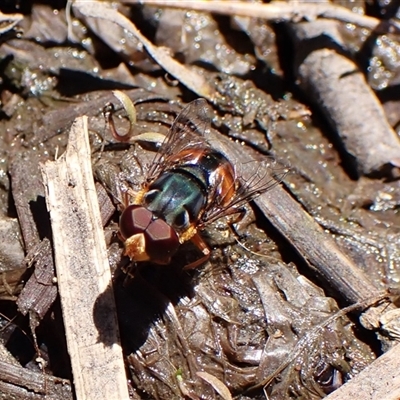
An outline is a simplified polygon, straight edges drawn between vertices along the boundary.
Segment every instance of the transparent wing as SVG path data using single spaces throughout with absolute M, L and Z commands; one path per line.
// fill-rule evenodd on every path
M 205 133 L 210 124 L 208 102 L 204 99 L 196 99 L 188 104 L 179 114 L 174 121 L 169 131 L 161 145 L 149 169 L 147 179 L 151 180 L 158 176 L 167 169 L 176 164 L 176 155 L 185 149 L 196 148 L 209 147 L 205 137 Z
M 227 205 L 222 207 L 216 202 L 212 202 L 203 216 L 200 228 L 224 216 L 230 215 L 239 212 L 240 207 L 279 184 L 289 171 L 288 167 L 283 167 L 277 164 L 274 158 L 270 157 L 261 162 L 253 161 L 235 167 L 236 183 L 237 187 L 235 195 Z

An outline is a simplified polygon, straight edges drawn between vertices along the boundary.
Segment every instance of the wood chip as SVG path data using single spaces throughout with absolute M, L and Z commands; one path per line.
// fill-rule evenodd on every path
M 45 238 L 37 247 L 36 251 L 31 252 L 27 257 L 30 265 L 35 264 L 35 270 L 23 288 L 17 302 L 19 311 L 24 315 L 28 314 L 28 312 L 34 312 L 41 320 L 43 318 L 55 300 L 57 295 L 57 287 L 55 284 L 53 253 L 49 239 Z
M 119 343 L 119 337 L 110 272 L 99 207 L 92 173 L 87 123 L 87 116 L 76 119 L 71 129 L 67 152 L 55 162 L 47 162 L 41 167 L 46 190 L 46 200 L 51 219 L 57 275 L 68 349 L 70 355 L 76 395 L 76 399 L 129 399 L 121 347 Z
M 70 383 L 68 380 L 57 378 L 52 376 L 46 375 L 41 372 L 35 372 L 9 362 L 0 361 L 0 388 L 1 398 L 26 400 L 24 399 L 41 400 L 39 399 L 55 400 L 69 400 L 73 398 Z
M 344 399 L 361 400 L 398 400 L 400 397 L 400 377 L 399 373 L 400 367 L 400 344 L 381 356 L 368 367 L 347 383 L 325 398 L 325 400 L 340 400 Z
M 388 122 L 381 104 L 377 97 L 368 84 L 363 74 L 349 57 L 341 54 L 335 46 L 339 48 L 341 40 L 338 36 L 339 27 L 330 21 L 315 21 L 317 22 L 292 25 L 292 31 L 295 38 L 298 59 L 302 60 L 297 71 L 301 88 L 321 110 L 332 127 L 339 137 L 349 156 L 349 165 L 354 164 L 358 175 L 373 174 L 378 172 L 387 167 L 397 166 L 400 152 L 400 140 Z M 336 41 L 335 45 L 331 43 L 330 48 L 315 48 L 314 41 L 318 38 L 323 45 L 327 36 Z M 365 122 L 368 115 L 368 123 Z

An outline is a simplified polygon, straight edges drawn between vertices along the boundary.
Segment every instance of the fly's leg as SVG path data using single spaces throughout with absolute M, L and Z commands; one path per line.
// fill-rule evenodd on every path
M 211 251 L 206 243 L 198 233 L 197 233 L 190 239 L 192 242 L 204 255 L 199 259 L 185 266 L 184 270 L 194 269 L 207 262 L 211 255 Z M 237 210 L 232 210 L 232 214 L 228 222 L 228 226 L 235 236 L 238 236 L 233 226 L 235 224 L 243 220 L 247 212 L 243 209 L 235 209 Z
M 184 270 L 194 269 L 207 262 L 210 257 L 211 253 L 211 251 L 204 240 L 202 239 L 200 235 L 196 233 L 191 239 L 192 243 L 203 253 L 203 256 L 199 259 L 189 264 L 184 267 Z
M 242 221 L 246 219 L 246 215 L 247 213 L 245 209 L 244 208 L 240 208 L 235 210 L 229 216 L 227 221 L 227 225 L 229 229 L 236 239 L 237 241 L 240 236 L 235 226 L 236 224 L 240 224 Z M 239 230 L 241 229 L 239 226 Z
M 233 229 L 233 225 L 237 224 L 243 221 L 246 215 L 246 211 L 244 208 L 240 208 L 236 210 L 235 211 L 230 217 L 229 215 L 228 221 L 227 223 L 230 228 Z

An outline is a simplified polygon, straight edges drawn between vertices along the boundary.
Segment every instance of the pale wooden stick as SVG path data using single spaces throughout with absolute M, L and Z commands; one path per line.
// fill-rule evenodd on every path
M 306 3 L 277 1 L 268 4 L 252 3 L 244 1 L 226 1 L 166 0 L 122 0 L 121 2 L 127 4 L 133 4 L 138 3 L 163 7 L 186 9 L 236 16 L 244 16 L 258 18 L 262 18 L 269 21 L 287 21 L 298 22 L 303 20 L 312 21 L 320 18 L 337 20 L 342 22 L 356 25 L 365 28 L 382 32 L 387 32 L 391 30 L 395 32 L 400 32 L 400 24 L 395 21 L 382 21 L 376 18 L 356 13 L 342 6 L 324 2 L 304 2 Z
M 76 396 L 77 400 L 96 399 L 129 399 L 121 347 L 120 348 L 114 300 L 111 284 L 111 278 L 97 197 L 92 173 L 86 116 L 76 119 L 71 129 L 67 151 L 61 158 L 53 162 L 47 162 L 41 167 L 46 190 L 46 200 L 52 227 L 56 268 L 68 349 L 70 355 Z
M 400 344 L 396 346 L 381 356 L 361 372 L 357 376 L 325 398 L 325 400 L 341 400 L 345 399 L 360 400 L 398 400 L 400 397 L 400 377 L 399 373 L 400 367 Z

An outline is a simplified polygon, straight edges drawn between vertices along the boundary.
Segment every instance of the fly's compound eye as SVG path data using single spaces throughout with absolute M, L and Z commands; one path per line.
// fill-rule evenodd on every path
M 145 231 L 146 245 L 146 252 L 153 261 L 160 264 L 167 264 L 170 262 L 171 258 L 176 252 L 180 245 L 179 239 L 174 229 L 163 220 L 159 219 L 155 219 L 150 224 Z
M 172 256 L 176 253 L 180 245 L 179 237 L 173 228 L 161 219 L 154 219 L 153 213 L 142 206 L 136 205 L 130 205 L 121 214 L 119 227 L 121 236 L 125 242 L 126 248 L 126 254 L 132 259 L 140 261 L 151 260 L 156 263 L 161 264 L 169 264 Z M 135 235 L 139 236 L 132 240 Z
M 189 215 L 186 209 L 183 208 L 182 211 L 177 214 L 174 220 L 173 226 L 180 230 L 181 230 L 188 227 L 190 223 L 190 220 Z
M 152 220 L 152 213 L 144 207 L 136 205 L 130 205 L 122 212 L 119 225 L 120 233 L 124 240 L 125 240 L 134 235 L 139 233 L 143 233 L 148 227 Z

